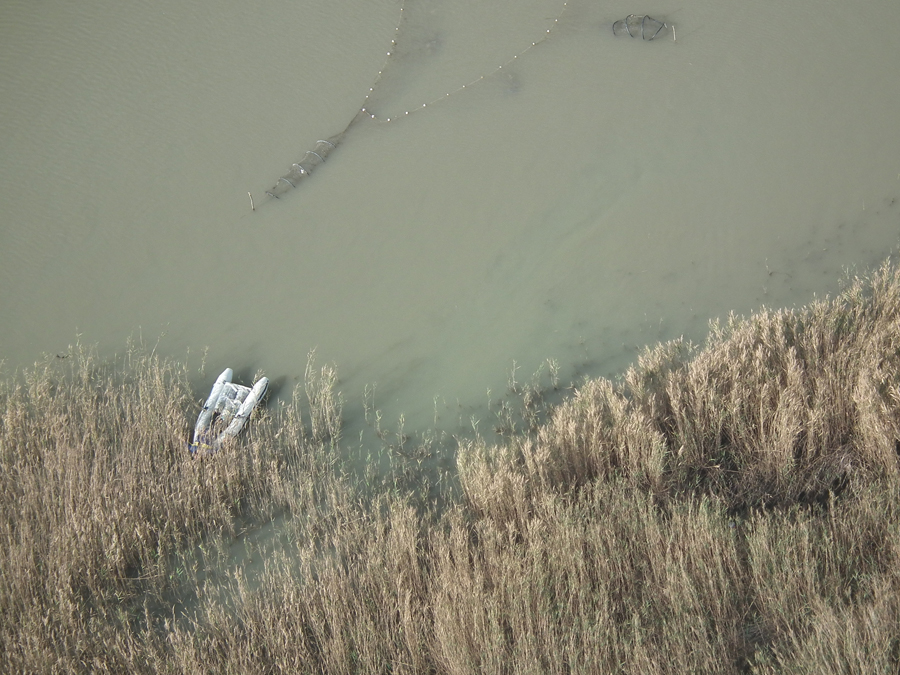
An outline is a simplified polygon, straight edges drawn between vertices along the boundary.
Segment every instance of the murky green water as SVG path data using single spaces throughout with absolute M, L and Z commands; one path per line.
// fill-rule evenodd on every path
M 499 73 L 395 124 L 359 124 L 323 167 L 297 190 L 250 212 L 249 191 L 260 206 L 264 191 L 318 140 L 339 132 L 352 119 L 383 63 L 400 13 L 396 0 L 224 3 L 214 10 L 165 0 L 151 4 L 6 2 L 0 10 L 0 205 L 0 355 L 8 372 L 48 353 L 64 352 L 77 335 L 111 353 L 137 332 L 166 355 L 190 357 L 199 368 L 201 350 L 209 348 L 198 398 L 226 365 L 246 381 L 262 368 L 284 396 L 301 379 L 309 350 L 339 367 L 350 439 L 362 424 L 364 391 L 369 384 L 386 422 L 404 414 L 407 431 L 465 426 L 506 390 L 512 368 L 525 380 L 548 358 L 558 361 L 562 381 L 621 372 L 644 344 L 683 335 L 702 341 L 709 318 L 759 307 L 793 305 L 836 290 L 844 268 L 876 264 L 896 246 L 900 209 L 900 138 L 895 125 L 900 102 L 900 5 L 884 0 L 860 4 L 694 1 L 684 4 L 571 1 L 564 14 L 559 0 L 427 2 L 399 38 L 415 46 L 406 58 L 389 63 L 375 100 L 380 116 L 394 116 L 485 75 L 554 28 L 552 36 Z M 612 36 L 612 21 L 643 11 L 675 24 L 675 37 L 647 42 Z

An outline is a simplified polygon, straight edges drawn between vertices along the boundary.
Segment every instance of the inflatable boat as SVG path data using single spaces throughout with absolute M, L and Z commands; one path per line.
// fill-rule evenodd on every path
M 217 378 L 196 422 L 190 449 L 192 454 L 202 449 L 212 452 L 216 451 L 226 439 L 236 437 L 246 425 L 253 411 L 259 404 L 265 395 L 269 384 L 268 378 L 262 376 L 252 388 L 232 383 L 233 369 L 227 368 Z M 223 427 L 222 432 L 214 433 Z

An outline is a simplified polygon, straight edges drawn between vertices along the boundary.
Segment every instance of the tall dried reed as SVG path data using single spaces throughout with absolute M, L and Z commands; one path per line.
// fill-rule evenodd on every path
M 539 392 L 529 389 L 522 426 L 507 421 L 502 442 L 462 441 L 457 451 L 458 493 L 431 494 L 434 478 L 420 473 L 437 448 L 391 447 L 390 476 L 351 470 L 340 442 L 341 399 L 334 369 L 310 365 L 291 405 L 275 406 L 252 422 L 249 435 L 212 456 L 192 460 L 184 445 L 196 407 L 186 369 L 138 349 L 109 365 L 82 349 L 5 383 L 0 399 L 0 665 L 9 672 L 324 673 L 666 673 L 897 672 L 900 657 L 900 274 L 888 264 L 869 277 L 854 280 L 839 297 L 792 311 L 769 311 L 715 325 L 702 349 L 678 340 L 649 349 L 619 381 L 589 380 L 540 422 Z M 251 552 L 236 560 L 235 541 Z

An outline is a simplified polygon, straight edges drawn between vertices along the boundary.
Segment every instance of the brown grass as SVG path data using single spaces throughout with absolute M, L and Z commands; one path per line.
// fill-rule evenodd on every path
M 768 311 L 715 326 L 703 349 L 674 341 L 647 351 L 619 382 L 589 380 L 539 424 L 530 388 L 523 433 L 508 433 L 498 445 L 479 439 L 459 443 L 457 490 L 433 491 L 435 476 L 420 468 L 434 450 L 401 440 L 388 473 L 354 471 L 340 441 L 341 400 L 334 371 L 311 364 L 291 406 L 275 407 L 250 424 L 250 434 L 213 456 L 193 461 L 184 447 L 197 405 L 185 368 L 138 349 L 107 365 L 83 349 L 6 382 L 0 396 L 0 663 L 3 672 L 327 673 L 745 673 L 897 672 L 900 647 L 900 274 L 888 264 L 868 278 L 854 280 L 840 297 L 795 311 Z M 233 541 L 242 541 L 254 561 L 234 558 Z

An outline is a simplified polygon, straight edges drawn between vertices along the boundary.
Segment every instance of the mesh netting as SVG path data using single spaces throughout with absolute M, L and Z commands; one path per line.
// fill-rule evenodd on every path
M 374 112 L 378 100 L 391 99 L 397 96 L 396 87 L 385 86 L 381 75 L 390 62 L 396 71 L 398 57 L 414 57 L 399 60 L 408 63 L 417 63 L 422 55 L 439 47 L 439 39 L 434 32 L 425 29 L 413 30 L 411 39 L 404 33 L 404 40 L 398 40 L 398 33 L 409 24 L 411 12 L 419 11 L 418 19 L 427 20 L 431 15 L 414 2 L 408 8 L 405 2 L 401 8 L 401 19 L 397 25 L 387 58 L 365 98 L 362 108 L 341 133 L 324 140 L 317 141 L 313 149 L 306 152 L 303 158 L 278 180 L 265 194 L 271 198 L 277 198 L 297 186 L 314 171 L 339 144 L 351 128 L 358 122 L 371 119 L 380 122 L 392 122 L 392 116 L 381 117 Z M 648 41 L 653 40 L 671 28 L 674 41 L 674 26 L 649 16 L 631 14 L 624 19 L 614 22 L 611 27 L 615 36 L 627 36 Z M 542 37 L 495 69 L 432 100 L 419 104 L 397 117 L 401 119 L 418 110 L 422 110 L 499 72 L 506 66 L 546 40 L 566 9 L 568 3 L 564 1 L 562 11 Z M 253 208 L 253 198 L 250 194 L 251 208 Z M 400 80 L 394 77 L 395 83 Z
M 632 14 L 622 20 L 616 21 L 612 26 L 614 35 L 618 36 L 627 35 L 633 38 L 639 37 L 645 40 L 653 40 L 669 27 L 667 23 L 662 22 L 647 15 L 639 16 Z
M 318 140 L 314 148 L 306 152 L 303 158 L 300 162 L 293 164 L 289 172 L 281 176 L 273 187 L 266 191 L 267 195 L 277 198 L 289 190 L 296 187 L 302 180 L 306 178 L 320 165 L 324 163 L 326 158 L 337 146 L 345 133 L 342 133 L 327 140 Z

